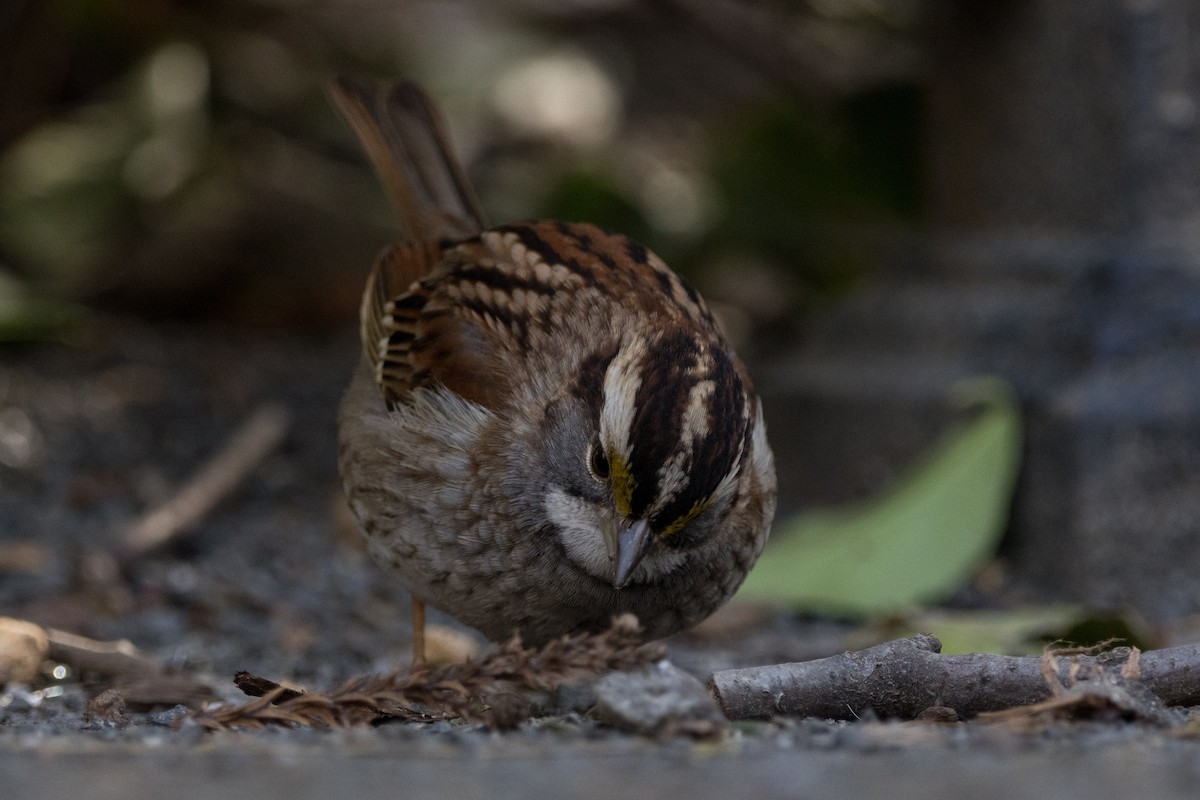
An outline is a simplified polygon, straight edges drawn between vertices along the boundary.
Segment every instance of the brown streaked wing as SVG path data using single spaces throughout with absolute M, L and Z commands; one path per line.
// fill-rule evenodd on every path
M 512 400 L 526 348 L 548 346 L 561 351 L 561 344 L 534 341 L 553 307 L 568 315 L 577 295 L 658 321 L 658 326 L 686 320 L 699 331 L 711 331 L 718 346 L 727 347 L 713 326 L 711 313 L 701 298 L 653 254 L 634 241 L 589 224 L 535 221 L 498 226 L 482 235 L 452 245 L 399 245 L 382 258 L 376 270 L 380 276 L 373 298 L 379 319 L 364 329 L 364 341 L 375 348 L 379 383 L 393 404 L 415 387 L 441 384 L 467 399 L 495 410 Z
M 415 387 L 441 385 L 468 400 L 496 410 L 511 397 L 513 377 L 510 360 L 501 356 L 497 328 L 510 322 L 511 310 L 504 302 L 494 306 L 464 297 L 464 284 L 473 283 L 470 277 L 482 270 L 502 278 L 511 265 L 491 263 L 486 267 L 470 262 L 469 246 L 423 242 L 408 242 L 390 247 L 376 263 L 367 284 L 361 313 L 363 346 L 377 382 L 390 406 L 403 402 Z
M 596 286 L 624 306 L 651 315 L 665 315 L 672 319 L 685 318 L 702 325 L 715 326 L 713 315 L 701 297 L 657 256 L 644 246 L 625 235 L 611 232 L 590 223 L 570 223 L 558 221 L 538 220 L 497 226 L 491 230 L 516 234 L 521 245 L 548 264 L 560 264 L 581 277 L 585 284 Z
M 410 358 L 413 367 L 412 386 L 443 385 L 464 399 L 494 410 L 505 406 L 513 394 L 515 375 L 506 360 L 498 356 L 499 348 L 493 334 L 488 332 L 488 321 L 462 309 L 428 311 L 422 315 L 420 333 L 411 345 Z
M 413 369 L 410 352 L 412 343 L 418 334 L 421 313 L 430 293 L 420 281 L 429 274 L 443 261 L 443 246 L 432 242 L 408 242 L 390 247 L 384 251 L 373 266 L 365 287 L 360 314 L 360 334 L 363 348 L 376 381 L 389 404 L 395 404 L 411 390 Z

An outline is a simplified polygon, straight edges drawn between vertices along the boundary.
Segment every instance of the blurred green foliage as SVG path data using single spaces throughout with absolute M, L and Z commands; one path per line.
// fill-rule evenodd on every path
M 1115 645 L 1134 646 L 1147 650 L 1162 647 L 1169 638 L 1153 631 L 1133 614 L 1098 613 L 1077 605 L 1035 605 L 1001 609 L 979 610 L 927 609 L 901 615 L 882 618 L 868 624 L 866 631 L 871 639 L 883 640 L 932 631 L 942 643 L 942 654 L 995 653 L 1013 655 L 1036 655 L 1048 648 L 1100 647 L 1104 649 Z
M 608 229 L 621 232 L 642 243 L 658 240 L 653 226 L 640 206 L 620 190 L 611 176 L 596 171 L 568 170 L 556 176 L 541 199 L 539 216 L 574 221 L 591 221 Z M 666 256 L 668 252 L 656 242 L 660 254 Z
M 75 327 L 84 317 L 83 309 L 69 302 L 40 294 L 12 279 L 0 274 L 0 342 L 33 341 L 58 337 Z
M 933 632 L 942 644 L 941 652 L 946 654 L 993 653 L 1012 655 L 1034 655 L 1043 651 L 1047 641 L 1058 638 L 1057 633 L 1068 629 L 1085 617 L 1084 609 L 1069 605 L 1031 606 L 997 610 L 950 610 L 935 608 L 887 618 L 870 626 L 881 639 L 911 636 L 921 632 Z
M 700 281 L 731 258 L 773 269 L 784 292 L 804 297 L 845 290 L 870 266 L 869 229 L 910 220 L 917 209 L 916 151 L 919 93 L 910 77 L 815 93 L 799 71 L 794 86 L 748 58 L 671 15 L 618 4 L 548 6 L 520 13 L 483 2 L 455 4 L 453 14 L 433 3 L 321 2 L 288 5 L 260 0 L 198 4 L 181 1 L 56 0 L 19 6 L 0 39 L 0 142 L 0 271 L 16 275 L 39 290 L 97 305 L 158 316 L 246 312 L 285 320 L 344 320 L 353 315 L 356 286 L 376 250 L 397 232 L 383 195 L 323 94 L 322 81 L 338 70 L 410 76 L 427 83 L 445 105 L 465 155 L 497 166 L 480 172 L 480 193 L 498 221 L 526 211 L 595 222 L 633 235 Z M 783 38 L 833 24 L 841 38 L 859 31 L 879 36 L 878 16 L 847 2 L 846 7 L 756 4 L 746 12 L 780 15 L 779 42 L 745 43 L 746 48 L 784 48 Z M 891 20 L 882 30 L 902 39 Z M 256 298 L 275 298 L 268 310 Z
M 818 294 L 841 292 L 854 283 L 868 266 L 866 255 L 853 241 L 860 227 L 915 219 L 919 210 L 918 131 L 920 95 L 913 87 L 891 87 L 857 94 L 832 105 L 797 96 L 744 110 L 714 141 L 710 175 L 720 197 L 721 211 L 706 244 L 724 250 L 747 251 L 769 262 L 788 265 L 799 273 L 809 290 Z

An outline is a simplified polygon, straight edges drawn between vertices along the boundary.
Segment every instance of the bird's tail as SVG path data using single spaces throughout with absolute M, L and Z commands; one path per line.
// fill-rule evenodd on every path
M 353 76 L 338 76 L 328 85 L 332 99 L 366 150 L 413 238 L 417 240 L 436 241 L 466 238 L 480 232 L 484 226 L 478 202 L 450 143 L 438 108 L 425 92 L 408 80 L 380 85 Z

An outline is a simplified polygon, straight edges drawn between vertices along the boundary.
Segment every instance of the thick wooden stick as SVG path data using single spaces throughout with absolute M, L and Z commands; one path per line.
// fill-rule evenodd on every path
M 779 715 L 852 719 L 869 710 L 887 717 L 913 718 L 929 707 L 951 707 L 962 717 L 1043 701 L 1050 695 L 1039 657 L 1016 657 L 990 654 L 940 655 L 940 643 L 933 635 L 923 634 L 911 638 L 896 640 L 862 650 L 812 661 L 716 672 L 710 680 L 710 689 L 729 719 L 764 719 Z M 1167 705 L 1200 705 L 1200 643 L 1146 652 L 1140 655 L 1140 681 Z M 1104 657 L 1080 656 L 1075 658 L 1096 663 Z

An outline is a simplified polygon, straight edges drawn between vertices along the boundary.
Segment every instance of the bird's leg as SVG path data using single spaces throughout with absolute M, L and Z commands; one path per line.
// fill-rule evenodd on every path
M 411 600 L 412 616 L 412 660 L 410 668 L 410 674 L 421 672 L 426 669 L 425 647 L 425 602 L 414 595 Z

